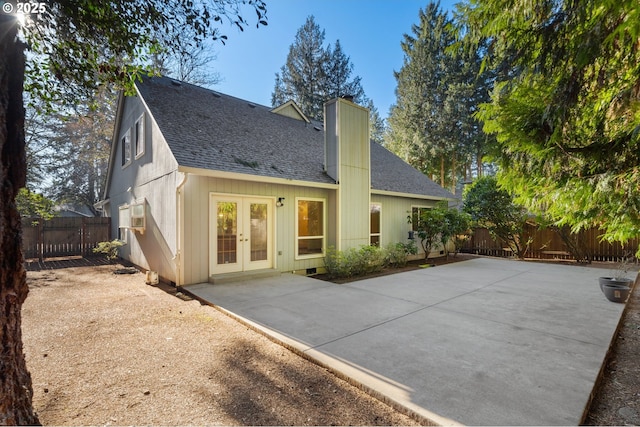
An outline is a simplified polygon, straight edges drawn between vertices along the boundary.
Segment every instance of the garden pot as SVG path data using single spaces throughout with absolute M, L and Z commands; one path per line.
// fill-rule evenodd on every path
M 631 289 L 630 287 L 613 284 L 608 284 L 604 283 L 602 287 L 605 297 L 610 301 L 620 303 L 624 303 L 627 299 L 630 293 Z
M 606 284 L 614 286 L 631 287 L 632 283 L 633 285 L 633 280 L 628 278 L 601 277 L 599 279 L 600 289 L 604 292 L 603 286 Z

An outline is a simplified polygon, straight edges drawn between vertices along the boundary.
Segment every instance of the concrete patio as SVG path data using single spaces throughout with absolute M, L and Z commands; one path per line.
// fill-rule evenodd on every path
M 292 274 L 255 280 L 213 285 L 206 283 L 185 287 L 185 291 L 228 312 L 300 353 L 369 390 L 372 394 L 427 421 L 440 424 L 491 425 L 577 425 L 582 421 L 594 385 L 624 309 L 624 305 L 609 302 L 600 291 L 597 278 L 613 272 L 597 268 L 485 258 L 477 259 L 338 285 Z

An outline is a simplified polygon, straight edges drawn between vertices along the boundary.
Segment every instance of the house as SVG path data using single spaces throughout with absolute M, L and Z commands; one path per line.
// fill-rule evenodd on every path
M 309 120 L 293 101 L 274 109 L 164 77 L 153 77 L 136 84 L 137 95 L 119 97 L 114 136 L 104 199 L 101 203 L 104 214 L 112 217 L 112 234 L 128 243 L 121 249 L 121 256 L 142 268 L 157 271 L 161 279 L 179 285 L 206 282 L 220 274 L 264 269 L 309 274 L 323 268 L 323 254 L 330 245 L 340 250 L 361 245 L 406 242 L 411 225 L 407 223 L 408 212 L 432 207 L 438 200 L 453 199 L 452 195 L 383 147 L 369 140 L 369 111 L 343 98 L 326 102 L 324 123 Z

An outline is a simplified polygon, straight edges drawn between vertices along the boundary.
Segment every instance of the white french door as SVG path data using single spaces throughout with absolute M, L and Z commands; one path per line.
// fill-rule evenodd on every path
M 273 267 L 273 200 L 268 198 L 244 197 L 212 194 L 210 206 L 210 274 L 216 274 L 269 268 Z

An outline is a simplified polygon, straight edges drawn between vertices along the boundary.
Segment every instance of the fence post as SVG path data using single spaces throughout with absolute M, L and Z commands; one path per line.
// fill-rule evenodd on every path
M 81 231 L 80 243 L 81 247 L 81 256 L 85 258 L 86 252 L 86 246 L 85 248 L 86 242 L 86 218 L 82 216 Z
M 37 237 L 37 241 L 36 245 L 37 249 L 39 262 L 43 262 L 44 256 L 44 227 L 43 220 L 42 218 L 38 218 Z

